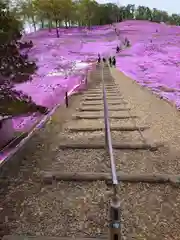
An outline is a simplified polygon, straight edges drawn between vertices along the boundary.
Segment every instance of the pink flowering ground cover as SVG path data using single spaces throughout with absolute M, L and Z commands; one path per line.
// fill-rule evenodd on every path
M 175 104 L 180 109 L 180 27 L 176 26 L 170 26 L 163 24 L 159 24 L 146 21 L 126 21 L 115 25 L 120 31 L 120 39 L 127 37 L 130 41 L 131 47 L 124 50 L 117 56 L 117 67 L 127 75 L 134 79 L 141 85 L 150 89 L 155 93 L 159 95 L 165 99 Z
M 86 77 L 88 70 L 92 69 L 92 65 L 97 59 L 97 53 L 107 54 L 110 48 L 116 44 L 117 38 L 113 28 L 107 25 L 100 27 L 96 26 L 89 30 L 85 28 L 71 28 L 67 29 L 63 28 L 59 30 L 60 38 L 57 38 L 55 28 L 50 32 L 47 30 L 41 30 L 35 33 L 29 34 L 23 37 L 26 40 L 33 40 L 34 46 L 28 54 L 30 59 L 36 60 L 38 67 L 39 67 L 36 73 L 32 76 L 32 80 L 28 82 L 14 85 L 14 88 L 30 96 L 35 103 L 47 107 L 51 110 L 56 106 L 64 101 L 65 91 L 72 95 L 72 90 L 77 91 L 85 86 L 82 83 Z M 20 133 L 29 131 L 34 125 L 38 121 L 44 117 L 42 115 L 35 113 L 34 115 L 18 117 L 13 118 L 13 125 L 15 132 Z M 0 163 L 7 158 L 10 151 L 15 151 L 11 148 L 0 152 Z
M 112 25 L 100 26 L 93 26 L 90 31 L 86 28 L 78 28 L 74 27 L 67 29 L 63 28 L 59 30 L 60 38 L 57 38 L 55 29 L 50 32 L 43 30 L 23 36 L 25 40 L 31 40 L 35 43 L 29 54 L 30 59 L 36 59 L 39 69 L 33 77 L 32 81 L 16 85 L 15 89 L 19 90 L 30 96 L 36 103 L 52 109 L 58 104 L 62 102 L 66 91 L 73 93 L 71 89 L 79 88 L 83 79 L 85 79 L 87 72 L 91 67 L 93 62 L 97 61 L 97 54 L 99 53 L 103 56 L 108 57 L 115 54 L 116 46 L 123 43 L 125 36 L 130 40 L 131 47 L 122 50 L 117 56 L 117 67 L 126 74 L 143 86 L 147 87 L 164 98 L 176 104 L 179 109 L 180 105 L 180 49 L 180 27 L 170 26 L 163 24 L 152 23 L 147 21 L 127 21 L 116 24 L 116 28 L 120 30 L 120 36 L 117 36 Z M 13 119 L 14 129 L 18 132 L 25 132 L 29 130 L 38 119 L 43 118 L 40 115 L 34 114 L 30 116 L 17 117 Z M 0 160 L 4 160 L 6 154 L 0 155 Z
M 57 38 L 55 29 L 50 32 L 47 30 L 41 30 L 35 33 L 28 34 L 27 36 L 24 36 L 24 40 L 33 40 L 34 46 L 29 53 L 30 59 L 36 60 L 39 68 L 34 76 L 32 81 L 15 85 L 15 89 L 20 91 L 32 97 L 33 101 L 38 104 L 49 108 L 50 109 L 63 100 L 66 91 L 70 91 L 74 86 L 78 86 L 86 76 L 88 70 L 93 62 L 96 61 L 98 52 L 102 53 L 109 50 L 109 40 L 108 36 L 116 38 L 114 31 L 108 26 L 101 27 L 93 27 L 90 31 L 84 28 L 78 29 L 79 28 L 59 29 L 60 38 Z M 18 131 L 25 131 L 29 129 L 37 118 L 35 113 L 34 115 L 14 118 L 14 128 Z

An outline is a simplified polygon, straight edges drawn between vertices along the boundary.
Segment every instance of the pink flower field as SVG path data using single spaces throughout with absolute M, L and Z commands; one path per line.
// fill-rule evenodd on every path
M 82 82 L 86 77 L 88 70 L 92 69 L 92 65 L 97 59 L 97 54 L 99 53 L 104 56 L 115 55 L 116 46 L 121 44 L 122 50 L 117 56 L 117 68 L 136 81 L 141 85 L 147 87 L 164 98 L 174 103 L 179 109 L 180 105 L 180 27 L 163 25 L 146 21 L 137 21 L 133 20 L 120 23 L 114 25 L 121 33 L 117 37 L 113 25 L 100 26 L 96 26 L 89 30 L 85 28 L 77 28 L 75 27 L 67 29 L 63 28 L 59 30 L 61 38 L 57 38 L 55 29 L 50 32 L 47 30 L 41 30 L 35 33 L 29 34 L 23 37 L 26 40 L 32 40 L 34 45 L 29 54 L 30 59 L 36 59 L 39 68 L 33 77 L 32 81 L 16 85 L 14 89 L 19 90 L 32 97 L 33 101 L 38 104 L 52 109 L 57 105 L 63 101 L 65 92 L 68 91 L 70 95 L 73 91 L 77 91 L 83 86 Z M 43 117 L 35 114 L 30 116 L 17 117 L 13 119 L 14 128 L 16 132 L 26 132 L 32 127 L 35 122 Z M 123 48 L 123 42 L 126 36 L 132 45 L 128 48 Z M 5 158 L 4 153 L 1 159 Z
M 78 29 L 79 28 L 60 29 L 60 38 L 57 38 L 55 29 L 50 32 L 47 30 L 43 30 L 23 36 L 24 40 L 33 40 L 34 46 L 29 53 L 29 58 L 36 61 L 39 68 L 32 78 L 32 81 L 19 84 L 16 84 L 14 88 L 30 96 L 35 103 L 49 108 L 49 110 L 53 110 L 58 105 L 63 102 L 66 91 L 69 95 L 76 91 L 84 88 L 84 81 L 87 75 L 88 70 L 92 69 L 93 63 L 96 61 L 98 53 L 107 54 L 112 47 L 117 45 L 117 38 L 114 29 L 110 26 L 103 26 L 101 27 L 93 27 L 91 31 L 89 31 L 84 28 Z M 38 121 L 44 117 L 38 114 L 34 114 L 32 115 L 13 118 L 13 127 L 15 132 L 28 132 L 34 125 Z M 0 158 L 1 162 L 15 149 L 6 149 L 1 152 Z M 2 143 L 4 139 L 0 139 Z
M 109 26 L 95 27 L 92 31 L 89 31 L 84 28 L 80 29 L 76 28 L 60 29 L 60 38 L 57 38 L 55 29 L 54 28 L 50 34 L 47 30 L 42 30 L 35 33 L 31 33 L 24 37 L 25 40 L 33 40 L 34 46 L 29 54 L 30 59 L 36 60 L 39 67 L 31 82 L 18 84 L 14 88 L 32 97 L 33 101 L 39 105 L 47 107 L 51 109 L 56 106 L 59 102 L 63 101 L 64 96 L 66 91 L 71 91 L 74 86 L 78 86 L 86 76 L 88 71 L 91 67 L 93 62 L 96 61 L 98 52 L 102 53 L 106 53 L 111 46 L 116 46 L 116 35 L 113 29 Z M 18 131 L 25 131 L 30 128 L 36 119 L 33 115 L 26 117 L 17 117 L 14 121 L 14 128 Z
M 169 101 L 174 103 L 179 109 L 180 105 L 180 27 L 176 26 L 169 26 L 162 24 L 153 23 L 146 21 L 128 21 L 115 25 L 120 31 L 120 39 L 126 37 L 130 40 L 131 46 L 130 48 L 124 50 L 117 58 L 117 67 L 127 75 L 134 79 L 141 85 L 147 87 L 160 96 Z

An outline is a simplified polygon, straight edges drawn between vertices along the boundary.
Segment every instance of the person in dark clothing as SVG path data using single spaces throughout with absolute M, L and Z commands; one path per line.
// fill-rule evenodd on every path
M 99 64 L 101 62 L 101 58 L 99 53 L 98 55 L 98 62 Z
M 103 56 L 103 62 L 106 63 L 106 60 Z
M 127 41 L 126 46 L 129 47 L 130 47 L 130 42 L 127 38 Z
M 116 60 L 115 56 L 113 56 L 112 61 L 112 66 L 116 67 Z
M 127 38 L 125 37 L 124 45 L 126 46 L 127 44 Z
M 111 68 L 112 66 L 112 60 L 110 55 L 109 60 L 109 64 Z
M 120 49 L 118 45 L 116 48 L 116 53 L 119 53 Z

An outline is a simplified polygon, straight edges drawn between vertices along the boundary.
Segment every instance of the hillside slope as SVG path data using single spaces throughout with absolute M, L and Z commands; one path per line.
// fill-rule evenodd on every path
M 36 59 L 39 69 L 29 82 L 15 85 L 15 89 L 23 92 L 31 97 L 35 103 L 47 107 L 51 109 L 63 101 L 65 91 L 71 92 L 71 90 L 79 85 L 85 79 L 88 70 L 97 59 L 98 52 L 103 56 L 115 55 L 116 45 L 121 45 L 126 36 L 130 40 L 131 46 L 121 51 L 117 56 L 117 68 L 133 79 L 141 85 L 150 89 L 155 93 L 173 103 L 179 108 L 180 104 L 179 95 L 180 97 L 180 86 L 179 82 L 180 76 L 180 27 L 172 26 L 168 26 L 164 24 L 159 24 L 146 21 L 125 21 L 115 25 L 95 26 L 89 30 L 86 28 L 71 28 L 67 29 L 63 28 L 59 29 L 60 38 L 57 38 L 55 28 L 49 33 L 47 29 L 38 31 L 24 36 L 24 40 L 33 40 L 34 46 L 29 53 L 29 58 Z M 38 119 L 43 117 L 35 114 L 30 116 L 17 117 L 13 119 L 14 130 L 17 132 L 24 132 L 29 130 Z M 118 37 L 115 32 L 115 27 L 121 32 Z
M 150 88 L 154 92 L 158 94 L 164 98 L 172 102 L 179 108 L 180 106 L 180 102 L 179 98 L 180 94 L 180 86 L 179 82 L 180 78 L 180 27 L 173 26 L 169 26 L 162 24 L 153 23 L 146 21 L 127 21 L 121 23 L 116 26 L 120 31 L 120 39 L 127 37 L 130 41 L 132 45 L 129 49 L 124 50 L 123 53 L 120 53 L 117 59 L 117 67 L 126 74 L 137 81 L 140 85 Z

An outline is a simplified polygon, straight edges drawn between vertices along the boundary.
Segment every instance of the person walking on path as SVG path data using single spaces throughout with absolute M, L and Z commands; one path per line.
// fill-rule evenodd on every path
M 104 56 L 103 58 L 103 62 L 106 63 L 106 60 Z
M 116 60 L 115 56 L 113 56 L 112 61 L 112 66 L 116 67 Z
M 110 55 L 109 60 L 109 64 L 111 68 L 112 66 L 112 59 Z
M 99 64 L 101 62 L 101 58 L 99 53 L 98 55 L 98 62 Z
M 119 53 L 120 49 L 118 45 L 116 48 L 116 53 Z

